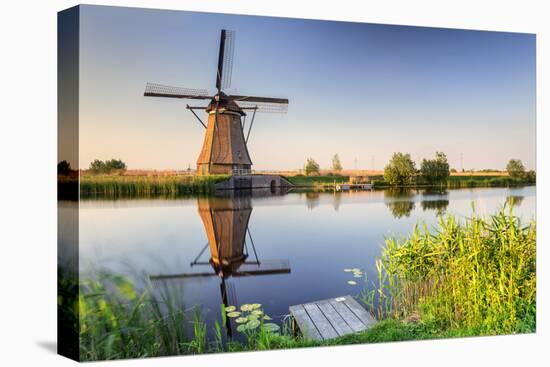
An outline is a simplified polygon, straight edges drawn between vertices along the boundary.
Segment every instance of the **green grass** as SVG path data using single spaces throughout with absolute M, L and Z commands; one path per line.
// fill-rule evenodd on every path
M 202 194 L 213 193 L 215 190 L 215 184 L 228 179 L 227 175 L 209 176 L 141 176 L 107 175 L 82 175 L 80 179 L 80 195 L 84 197 L 138 197 L 161 196 L 171 197 L 188 194 Z
M 312 176 L 296 175 L 294 176 L 284 176 L 285 180 L 286 179 L 294 185 L 299 186 L 317 186 L 334 185 L 334 183 L 347 183 L 349 180 L 349 176 L 330 175 L 320 176 Z
M 534 180 L 527 178 L 514 178 L 507 176 L 473 176 L 466 176 L 450 176 L 447 181 L 437 185 L 430 184 L 423 182 L 421 176 L 417 177 L 414 183 L 410 187 L 428 186 L 446 188 L 462 188 L 485 187 L 509 187 L 536 184 Z M 349 176 L 326 175 L 324 176 L 311 176 L 297 175 L 295 176 L 283 176 L 289 181 L 296 186 L 313 187 L 323 188 L 323 187 L 341 183 L 349 183 Z M 389 183 L 384 180 L 382 175 L 368 177 L 373 184 L 374 188 L 381 188 L 392 187 Z

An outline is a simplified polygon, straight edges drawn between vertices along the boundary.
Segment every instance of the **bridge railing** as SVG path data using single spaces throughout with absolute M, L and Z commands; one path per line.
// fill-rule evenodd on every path
M 251 169 L 247 168 L 234 168 L 233 167 L 232 174 L 236 176 L 245 175 L 250 175 L 251 173 Z

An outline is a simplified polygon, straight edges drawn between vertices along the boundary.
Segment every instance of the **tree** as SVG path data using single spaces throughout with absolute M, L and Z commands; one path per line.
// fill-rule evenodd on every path
M 343 168 L 338 154 L 335 154 L 332 159 L 332 170 L 336 172 L 338 172 L 342 171 Z
M 404 154 L 399 152 L 393 154 L 392 158 L 389 163 L 385 166 L 384 171 L 384 180 L 393 185 L 404 185 L 413 183 L 414 177 L 416 173 L 415 163 L 411 160 L 410 154 Z
M 427 183 L 432 184 L 440 183 L 447 180 L 450 174 L 449 170 L 449 166 L 446 155 L 441 152 L 436 152 L 435 159 L 430 160 L 424 159 L 422 160 L 420 172 L 423 178 Z
M 90 167 L 89 170 L 93 173 L 100 174 L 98 173 L 109 174 L 115 172 L 122 172 L 126 171 L 127 167 L 123 161 L 114 159 L 109 160 L 105 161 L 97 160 L 97 159 L 90 163 Z
M 70 167 L 70 163 L 65 160 L 63 160 L 59 162 L 57 166 L 58 174 L 61 175 L 67 175 L 72 171 Z
M 305 174 L 308 176 L 312 174 L 318 174 L 320 169 L 319 164 L 315 162 L 312 158 L 308 158 L 306 163 L 304 167 Z
M 520 178 L 524 176 L 525 174 L 525 168 L 521 160 L 517 159 L 511 159 L 508 163 L 506 167 L 506 171 L 507 171 L 509 176 L 515 178 Z
M 110 160 L 105 162 L 106 167 L 110 174 L 113 171 L 126 171 L 127 167 L 125 163 L 123 161 L 119 160 L 112 159 Z
M 102 161 L 97 159 L 90 163 L 90 165 L 89 170 L 93 172 L 94 173 L 105 173 L 106 169 L 105 163 Z

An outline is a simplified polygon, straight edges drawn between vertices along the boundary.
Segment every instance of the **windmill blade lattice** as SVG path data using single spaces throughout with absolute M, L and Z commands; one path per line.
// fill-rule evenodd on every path
M 232 76 L 233 64 L 234 53 L 235 37 L 235 32 L 230 30 L 225 30 L 225 40 L 223 56 L 223 68 L 222 83 L 221 88 L 226 89 L 231 87 Z
M 144 96 L 163 97 L 179 98 L 194 99 L 209 99 L 211 98 L 208 94 L 207 90 L 203 89 L 196 89 L 186 88 L 171 86 L 155 83 L 147 83 L 146 86 Z
M 239 107 L 245 110 L 250 110 L 254 109 L 258 112 L 265 113 L 288 113 L 288 104 L 261 102 L 236 101 L 235 101 Z

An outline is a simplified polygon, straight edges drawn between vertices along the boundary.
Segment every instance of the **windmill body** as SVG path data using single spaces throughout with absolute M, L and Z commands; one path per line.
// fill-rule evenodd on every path
M 197 160 L 197 172 L 202 175 L 215 174 L 230 174 L 234 172 L 249 172 L 251 168 L 252 162 L 247 148 L 241 120 L 245 115 L 243 111 L 234 101 L 228 100 L 222 92 L 218 101 L 212 101 L 205 111 L 208 113 L 208 122 L 201 152 Z
M 213 97 L 205 90 L 174 87 L 158 84 L 148 83 L 144 95 L 150 97 L 159 97 L 198 100 L 210 100 L 209 106 L 186 106 L 206 129 L 201 151 L 197 160 L 197 173 L 201 175 L 220 174 L 246 175 L 251 173 L 252 161 L 246 144 L 257 112 L 285 112 L 288 105 L 288 99 L 279 98 L 232 95 L 223 92 L 231 85 L 235 32 L 222 30 L 220 40 L 216 78 L 216 93 Z M 209 115 L 206 125 L 194 111 L 203 110 Z M 246 110 L 253 112 L 245 138 Z

